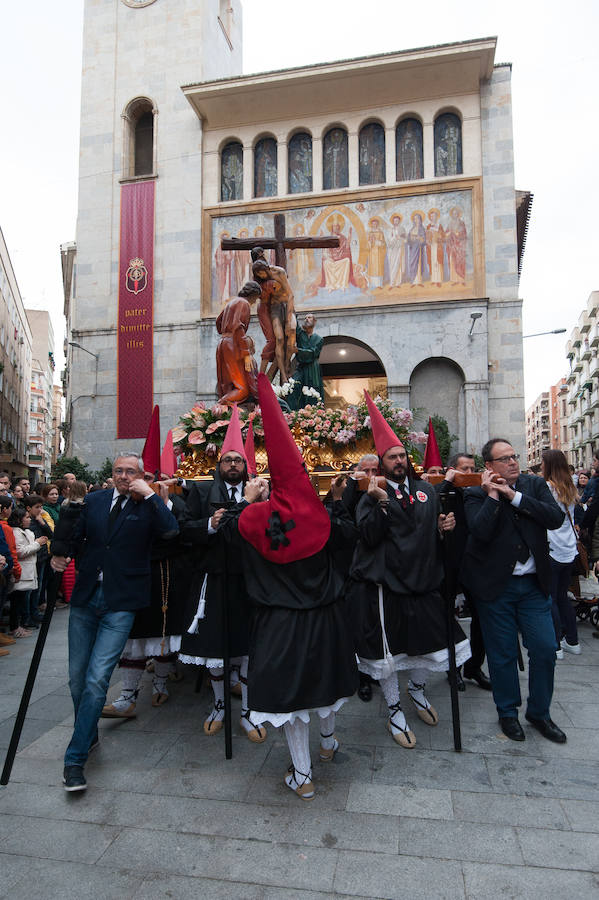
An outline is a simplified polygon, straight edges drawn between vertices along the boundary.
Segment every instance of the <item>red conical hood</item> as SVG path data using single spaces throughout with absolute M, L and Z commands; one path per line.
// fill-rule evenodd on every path
M 172 477 L 177 469 L 177 463 L 173 445 L 172 430 L 169 429 L 165 442 L 160 459 L 160 472 Z
M 254 503 L 244 509 L 239 519 L 239 532 L 263 557 L 272 562 L 283 564 L 312 556 L 324 547 L 330 535 L 330 518 L 311 483 L 302 459 L 269 381 L 264 374 L 259 374 L 258 379 L 259 398 L 271 479 L 271 492 L 268 501 Z
M 144 447 L 141 454 L 145 471 L 153 473 L 160 469 L 160 431 L 159 406 L 155 404 L 152 414 Z
M 239 453 L 244 459 L 247 462 L 242 436 L 237 404 L 234 403 L 231 417 L 223 443 L 221 450 L 220 457 L 224 456 L 226 452 L 231 451 Z
M 429 416 L 428 434 L 426 446 L 423 463 L 423 468 L 426 473 L 429 467 L 436 466 L 442 467 L 443 465 L 437 442 L 435 433 L 431 418 Z
M 372 431 L 375 445 L 378 456 L 381 457 L 392 447 L 404 447 L 403 443 L 397 436 L 386 421 L 366 390 L 364 392 L 367 406 L 371 422 L 370 426 Z
M 257 468 L 255 454 L 255 450 L 253 426 L 253 421 L 250 420 L 244 446 L 247 463 L 248 474 L 252 477 L 255 477 L 257 473 Z

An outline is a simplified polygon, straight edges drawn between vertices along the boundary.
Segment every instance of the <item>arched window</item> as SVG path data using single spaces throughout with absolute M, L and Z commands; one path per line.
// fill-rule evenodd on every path
M 435 120 L 434 129 L 435 176 L 448 176 L 462 174 L 462 144 L 461 121 L 455 113 L 446 113 L 441 115 Z
M 288 193 L 302 193 L 312 191 L 312 139 L 310 134 L 306 132 L 302 132 L 294 134 L 288 143 Z
M 272 138 L 264 138 L 256 143 L 254 150 L 254 197 L 268 197 L 277 195 L 277 142 Z
M 221 202 L 243 199 L 243 148 L 241 143 L 233 141 L 226 144 L 223 148 L 221 154 Z
M 423 137 L 422 124 L 416 118 L 407 118 L 398 123 L 396 130 L 396 181 L 403 181 L 415 180 L 423 178 Z
M 347 187 L 349 182 L 348 173 L 348 139 L 346 129 L 337 127 L 331 129 L 325 134 L 323 142 L 323 188 L 327 190 Z
M 125 122 L 125 138 L 123 174 L 125 178 L 151 175 L 155 174 L 155 122 L 156 110 L 151 100 L 147 98 L 137 98 L 128 105 L 123 115 Z
M 359 135 L 359 185 L 377 184 L 385 182 L 385 133 L 383 127 L 377 123 L 370 123 L 361 129 Z

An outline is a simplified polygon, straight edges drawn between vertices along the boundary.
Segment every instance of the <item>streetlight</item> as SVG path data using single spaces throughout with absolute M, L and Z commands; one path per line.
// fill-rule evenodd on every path
M 95 382 L 94 391 L 91 397 L 95 397 L 97 394 L 98 368 L 99 355 L 90 351 L 86 348 L 79 344 L 78 342 L 68 341 L 68 344 L 73 347 L 81 350 L 94 357 L 95 361 Z
M 523 339 L 528 338 L 545 335 L 566 333 L 567 329 L 565 328 L 559 328 L 559 329 L 526 335 L 523 335 Z

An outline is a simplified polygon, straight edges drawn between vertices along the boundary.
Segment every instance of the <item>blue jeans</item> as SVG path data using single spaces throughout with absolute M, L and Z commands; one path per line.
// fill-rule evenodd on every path
M 135 613 L 127 611 L 111 611 L 104 601 L 103 587 L 100 583 L 86 607 L 71 607 L 69 621 L 69 684 L 75 712 L 75 726 L 71 741 L 65 752 L 64 765 L 84 765 L 87 759 L 90 746 L 97 734 L 97 725 L 105 700 L 111 676 L 120 657 L 134 621 Z
M 518 631 L 522 634 L 524 646 L 528 649 L 529 661 L 529 693 L 527 711 L 530 716 L 537 719 L 547 719 L 553 692 L 556 642 L 551 611 L 551 598 L 542 593 L 535 575 L 511 576 L 503 593 L 492 602 L 477 600 L 477 608 L 483 635 L 495 703 L 500 718 L 517 717 L 521 699 L 518 671 Z

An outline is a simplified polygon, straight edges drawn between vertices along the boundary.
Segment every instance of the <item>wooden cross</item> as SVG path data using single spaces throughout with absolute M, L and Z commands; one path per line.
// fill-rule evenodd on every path
M 221 246 L 222 250 L 250 250 L 256 247 L 275 250 L 275 263 L 286 270 L 286 249 L 299 249 L 334 248 L 339 246 L 339 240 L 338 236 L 318 237 L 286 237 L 285 224 L 285 215 L 277 212 L 274 216 L 274 237 L 248 238 L 221 238 Z

